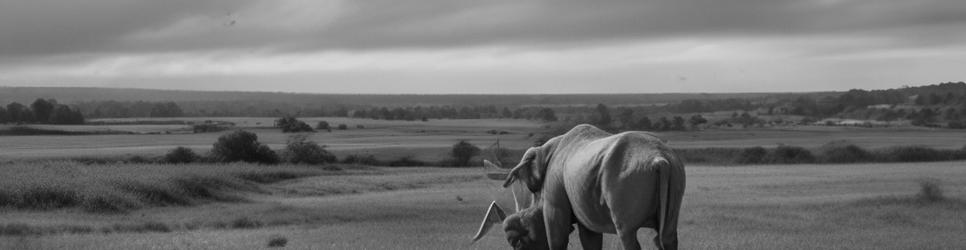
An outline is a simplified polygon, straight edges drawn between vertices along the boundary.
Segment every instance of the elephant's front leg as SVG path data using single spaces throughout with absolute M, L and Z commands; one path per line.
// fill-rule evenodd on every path
M 564 191 L 562 189 L 558 190 L 548 190 L 544 194 L 544 220 L 547 232 L 547 239 L 551 250 L 566 250 L 569 242 L 569 234 L 573 231 L 572 222 L 573 215 L 571 206 Z

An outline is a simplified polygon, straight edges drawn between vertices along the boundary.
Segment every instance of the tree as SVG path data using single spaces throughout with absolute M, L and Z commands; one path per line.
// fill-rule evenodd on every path
M 55 106 L 57 105 L 56 100 L 52 99 L 48 101 L 41 98 L 37 98 L 31 105 L 31 109 L 33 110 L 35 119 L 40 123 L 45 123 L 49 121 L 51 115 L 54 110 Z
M 696 128 L 700 125 L 708 122 L 709 121 L 700 115 L 694 115 L 689 118 L 689 121 L 688 121 L 691 126 L 691 127 Z
M 298 120 L 292 116 L 285 116 L 280 118 L 275 121 L 276 126 L 282 129 L 283 133 L 311 132 L 315 132 L 315 130 L 305 122 Z
M 472 158 L 480 153 L 480 148 L 463 140 L 462 140 L 452 146 L 451 156 L 454 158 L 456 166 L 469 166 L 469 163 Z
M 671 121 L 666 117 L 662 116 L 652 127 L 656 130 L 661 131 L 670 130 L 672 126 Z
M 331 132 L 331 128 L 329 123 L 326 121 L 319 121 L 317 124 L 316 129 L 319 130 L 325 130 Z
M 0 124 L 4 124 L 9 122 L 10 121 L 9 118 L 6 108 L 2 106 L 0 106 Z
M 179 164 L 190 163 L 195 161 L 200 158 L 192 149 L 185 147 L 180 146 L 173 149 L 167 153 L 164 157 L 164 162 L 166 163 Z
M 635 124 L 635 129 L 638 130 L 645 131 L 652 130 L 653 128 L 651 120 L 646 116 L 642 116 Z
M 545 121 L 557 121 L 558 119 L 555 114 L 554 110 L 549 108 L 543 108 L 538 111 L 538 112 L 536 116 L 538 120 L 539 119 Z
M 632 109 L 624 107 L 625 108 L 620 108 L 618 113 L 618 117 L 617 117 L 621 124 L 619 125 L 623 128 L 627 130 L 633 130 L 634 126 L 633 125 L 633 116 L 634 112 Z
M 603 104 L 599 104 L 595 107 L 596 112 L 593 123 L 595 125 L 606 130 L 610 128 L 611 124 L 611 116 L 609 110 L 607 106 Z
M 24 105 L 17 102 L 13 102 L 7 105 L 7 111 L 10 122 L 21 123 L 28 122 L 32 121 L 33 116 L 32 112 Z
M 501 117 L 504 118 L 511 118 L 513 117 L 513 113 L 512 112 L 508 107 L 504 107 L 502 111 Z
M 183 110 L 174 102 L 167 102 L 165 103 L 155 103 L 152 108 L 150 112 L 150 117 L 177 117 L 184 116 Z
M 239 161 L 268 164 L 274 164 L 279 162 L 279 156 L 267 146 L 258 142 L 257 134 L 242 130 L 236 130 L 236 131 L 220 136 L 217 141 L 213 146 L 211 153 L 214 158 L 222 162 L 235 162 Z
M 48 122 L 54 124 L 84 124 L 84 118 L 79 110 L 73 109 L 66 105 L 58 104 L 51 113 L 48 119 Z
M 678 116 L 674 116 L 671 128 L 671 130 L 675 130 L 680 131 L 685 130 L 685 121 L 683 117 Z
M 295 164 L 322 164 L 336 161 L 336 157 L 314 141 L 309 140 L 307 134 L 298 134 L 290 137 L 283 155 L 283 159 L 287 162 Z

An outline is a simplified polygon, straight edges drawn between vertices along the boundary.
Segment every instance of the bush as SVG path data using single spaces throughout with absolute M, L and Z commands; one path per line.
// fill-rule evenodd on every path
M 274 164 L 279 162 L 279 156 L 267 146 L 258 142 L 256 134 L 242 130 L 238 130 L 221 136 L 213 146 L 211 153 L 216 160 L 222 162 L 235 162 L 239 161 L 269 164 Z
M 938 161 L 948 160 L 952 159 L 955 152 L 945 152 L 935 149 L 922 146 L 898 146 L 879 151 L 879 161 L 892 162 L 915 162 Z
M 745 148 L 738 156 L 735 162 L 741 164 L 751 164 L 762 163 L 764 159 L 768 152 L 765 148 L 761 147 L 751 147 L 749 148 Z
M 268 243 L 268 247 L 283 247 L 287 244 L 288 240 L 285 236 L 275 235 L 270 238 Z
M 942 189 L 939 184 L 939 180 L 930 178 L 928 179 L 923 179 L 919 181 L 920 187 L 920 191 L 917 195 L 917 197 L 920 201 L 927 202 L 936 202 L 945 200 Z
M 848 163 L 869 162 L 875 159 L 872 154 L 866 150 L 853 144 L 843 141 L 837 141 L 835 142 L 831 142 L 824 145 L 819 149 L 820 153 L 819 160 L 826 163 Z
M 736 156 L 740 156 L 747 149 L 737 148 L 682 148 L 678 149 L 673 149 L 675 155 L 687 163 L 699 163 L 722 164 L 731 164 L 737 162 Z M 755 162 L 760 161 L 761 156 L 759 156 Z M 751 155 L 747 157 L 754 158 Z
M 801 147 L 780 145 L 764 157 L 763 162 L 768 163 L 788 164 L 803 163 L 815 163 L 815 158 L 812 153 L 808 150 Z
M 405 156 L 393 161 L 389 162 L 388 165 L 391 166 L 395 167 L 410 166 L 427 166 L 431 165 L 426 162 L 416 160 L 411 156 Z
M 470 166 L 469 162 L 471 158 L 479 154 L 481 150 L 476 145 L 471 144 L 464 140 L 462 140 L 457 143 L 453 145 L 450 155 L 453 157 L 455 166 Z
M 336 127 L 340 130 L 344 130 L 348 129 L 348 126 L 345 124 L 340 124 Z
M 311 132 L 316 132 L 311 126 L 304 122 L 299 120 L 292 116 L 286 116 L 276 120 L 276 126 L 282 129 L 283 133 Z
M 165 155 L 163 160 L 165 163 L 178 164 L 182 164 L 194 162 L 200 158 L 196 153 L 194 153 L 192 149 L 185 147 L 180 146 L 175 148 L 170 151 Z
M 319 130 L 324 130 L 331 131 L 331 129 L 330 124 L 326 121 L 319 121 L 317 124 L 316 129 Z
M 284 161 L 295 164 L 322 164 L 336 161 L 336 157 L 321 146 L 314 142 L 309 140 L 307 135 L 295 135 L 290 137 L 283 155 Z

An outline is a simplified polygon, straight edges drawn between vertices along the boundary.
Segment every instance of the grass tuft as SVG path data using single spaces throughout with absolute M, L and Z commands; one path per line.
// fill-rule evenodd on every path
M 932 203 L 944 201 L 947 199 L 944 195 L 938 179 L 928 178 L 919 180 L 920 190 L 916 197 L 919 200 L 926 203 Z

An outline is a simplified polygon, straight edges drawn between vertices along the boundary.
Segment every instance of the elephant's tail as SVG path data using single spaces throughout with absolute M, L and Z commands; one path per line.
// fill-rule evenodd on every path
M 663 157 L 658 157 L 654 159 L 654 164 L 658 167 L 659 177 L 659 198 L 660 196 L 659 226 L 657 231 L 660 245 L 659 248 L 663 250 L 676 250 L 678 243 L 677 233 L 678 219 L 684 188 L 684 172 L 683 165 L 674 158 L 669 162 L 667 158 Z

